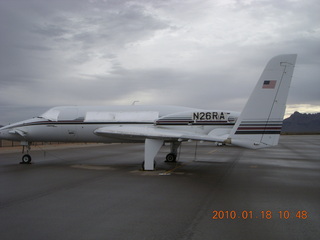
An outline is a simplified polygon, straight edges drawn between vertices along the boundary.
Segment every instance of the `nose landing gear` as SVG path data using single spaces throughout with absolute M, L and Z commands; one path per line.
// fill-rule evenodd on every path
M 22 153 L 24 154 L 22 157 L 22 162 L 21 160 L 20 164 L 31 164 L 32 159 L 30 155 L 29 156 L 29 152 L 31 149 L 31 142 L 21 142 L 21 144 L 23 147 Z M 26 152 L 26 154 L 23 153 L 25 153 L 25 148 L 27 149 Z
M 20 164 L 31 164 L 31 160 L 32 160 L 31 156 L 28 154 L 24 154 L 22 157 L 22 162 L 21 160 Z

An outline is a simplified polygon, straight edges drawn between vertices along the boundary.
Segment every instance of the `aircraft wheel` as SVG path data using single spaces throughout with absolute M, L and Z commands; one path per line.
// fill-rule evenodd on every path
M 31 157 L 29 154 L 25 154 L 24 156 L 23 154 L 22 161 L 21 163 L 26 164 L 32 163 L 31 162 L 32 158 Z
M 175 162 L 176 161 L 176 157 L 178 156 L 174 155 L 176 154 L 170 153 L 166 156 L 166 161 L 169 162 Z

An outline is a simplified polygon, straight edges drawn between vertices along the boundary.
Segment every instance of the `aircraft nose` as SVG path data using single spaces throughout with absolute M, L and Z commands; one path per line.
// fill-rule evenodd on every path
M 8 140 L 12 140 L 13 141 L 17 140 L 15 136 L 12 134 L 10 134 L 9 129 L 0 129 L 0 139 Z
M 5 130 L 2 130 L 0 127 L 0 139 L 4 139 L 5 137 Z
M 4 130 L 0 128 L 0 139 L 4 139 L 5 137 L 5 130 Z

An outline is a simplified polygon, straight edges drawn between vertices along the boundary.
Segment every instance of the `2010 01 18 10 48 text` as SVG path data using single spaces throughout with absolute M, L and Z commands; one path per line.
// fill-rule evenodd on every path
M 276 218 L 281 219 L 307 219 L 309 213 L 305 210 L 292 211 L 286 210 L 279 211 L 263 210 L 259 212 L 243 210 L 244 211 L 237 211 L 233 210 L 229 211 L 217 210 L 213 210 L 212 213 L 212 220 L 231 219 L 272 219 Z

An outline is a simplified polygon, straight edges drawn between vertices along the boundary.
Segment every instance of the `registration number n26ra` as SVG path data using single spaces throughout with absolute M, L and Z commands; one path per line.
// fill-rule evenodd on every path
M 227 120 L 229 113 L 223 112 L 194 112 L 193 115 L 193 120 L 196 121 L 216 121 Z

